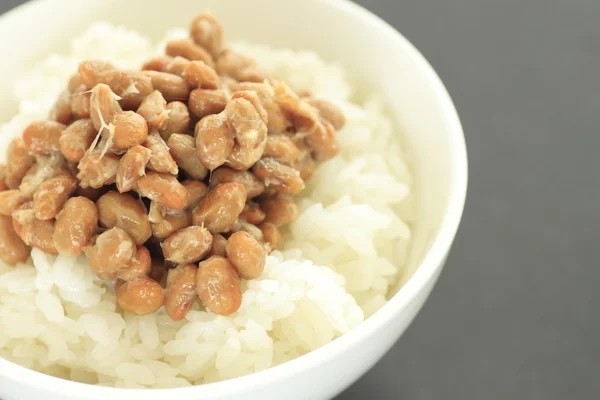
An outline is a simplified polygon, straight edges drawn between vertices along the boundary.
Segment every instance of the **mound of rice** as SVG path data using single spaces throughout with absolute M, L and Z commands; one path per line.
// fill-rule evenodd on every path
M 353 90 L 340 67 L 326 64 L 314 53 L 278 50 L 238 42 L 236 49 L 257 59 L 262 66 L 272 69 L 296 89 L 306 89 L 339 105 L 347 117 L 346 127 L 338 134 L 343 153 L 320 167 L 300 200 L 301 214 L 286 231 L 286 248 L 269 256 L 263 277 L 246 283 L 241 309 L 230 317 L 217 316 L 196 306 L 183 321 L 174 322 L 163 312 L 141 317 L 123 313 L 117 308 L 112 285 L 92 277 L 84 257 L 52 256 L 34 249 L 30 263 L 13 267 L 0 264 L 0 356 L 41 372 L 81 382 L 120 387 L 179 387 L 216 381 L 262 370 L 302 355 L 326 344 L 359 324 L 384 304 L 389 287 L 401 278 L 410 239 L 408 224 L 412 219 L 411 174 L 403 159 L 398 137 L 379 100 L 371 98 L 359 105 L 352 102 Z M 15 86 L 15 93 L 20 103 L 19 113 L 0 128 L 1 150 L 33 120 L 46 118 L 48 111 L 81 59 L 106 57 L 122 68 L 138 68 L 145 59 L 162 51 L 164 43 L 154 48 L 147 39 L 132 31 L 101 23 L 93 26 L 73 43 L 69 56 L 51 55 Z M 168 37 L 186 36 L 185 31 L 173 31 Z M 5 151 L 1 151 L 0 162 L 5 161 Z

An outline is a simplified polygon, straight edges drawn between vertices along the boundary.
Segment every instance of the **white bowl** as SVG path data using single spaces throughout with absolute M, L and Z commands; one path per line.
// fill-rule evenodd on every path
M 463 134 L 457 113 L 445 88 L 427 61 L 405 38 L 383 21 L 361 7 L 344 0 L 181 0 L 169 2 L 162 0 L 37 0 L 20 7 L 0 17 L 0 37 L 9 38 L 0 44 L 1 54 L 7 55 L 0 64 L 1 120 L 8 118 L 16 109 L 16 103 L 6 94 L 11 92 L 12 79 L 34 62 L 51 53 L 65 50 L 71 38 L 80 34 L 88 24 L 100 19 L 127 25 L 157 40 L 171 27 L 187 26 L 190 17 L 208 7 L 223 21 L 229 39 L 242 39 L 271 45 L 313 50 L 328 60 L 338 61 L 365 87 L 383 92 L 387 97 L 389 108 L 401 130 L 412 156 L 418 202 L 418 222 L 415 227 L 410 267 L 414 274 L 388 303 L 364 323 L 326 346 L 297 359 L 259 373 L 227 381 L 182 389 L 154 390 L 115 389 L 74 383 L 38 373 L 0 359 L 0 398 L 7 400 L 33 399 L 60 400 L 79 399 L 116 400 L 261 399 L 324 399 L 333 397 L 373 366 L 401 335 L 421 308 L 440 273 L 460 222 L 467 188 L 467 159 Z

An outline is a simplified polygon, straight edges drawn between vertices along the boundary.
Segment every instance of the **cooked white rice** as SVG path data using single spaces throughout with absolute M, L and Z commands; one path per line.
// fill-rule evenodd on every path
M 34 249 L 30 263 L 14 267 L 0 265 L 0 356 L 32 369 L 77 381 L 119 387 L 178 387 L 215 381 L 263 370 L 299 356 L 326 344 L 359 324 L 384 304 L 389 287 L 400 278 L 410 240 L 411 204 L 411 174 L 402 157 L 402 150 L 392 124 L 377 98 L 358 104 L 351 102 L 353 91 L 341 67 L 324 63 L 315 53 L 272 49 L 267 47 L 239 43 L 235 47 L 273 70 L 295 88 L 308 90 L 339 105 L 347 117 L 346 127 L 338 134 L 343 153 L 320 167 L 300 200 L 301 214 L 288 230 L 285 251 L 270 254 L 263 277 L 246 283 L 240 310 L 230 317 L 217 316 L 196 306 L 183 321 L 174 322 L 163 312 L 141 317 L 122 313 L 116 306 L 115 296 L 110 285 L 92 277 L 84 257 L 51 256 Z M 15 93 L 20 103 L 19 113 L 0 129 L 0 150 L 4 148 L 32 120 L 43 119 L 80 59 L 108 57 L 121 67 L 138 68 L 146 58 L 162 51 L 163 44 L 154 49 L 147 39 L 134 32 L 98 23 L 73 42 L 69 56 L 51 55 L 15 86 Z M 174 31 L 169 37 L 185 35 L 184 31 Z

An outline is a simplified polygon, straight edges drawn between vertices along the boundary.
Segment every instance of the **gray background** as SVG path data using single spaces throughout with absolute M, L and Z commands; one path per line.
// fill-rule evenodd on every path
M 600 190 L 597 158 L 600 146 L 600 0 L 357 0 L 389 22 L 412 41 L 432 63 L 450 91 L 464 125 L 470 161 L 470 185 L 464 219 L 447 267 L 425 308 L 392 351 L 362 379 L 343 393 L 338 399 L 585 399 L 600 398 L 600 380 L 597 373 L 600 357 L 600 234 Z M 0 0 L 0 12 L 23 1 Z

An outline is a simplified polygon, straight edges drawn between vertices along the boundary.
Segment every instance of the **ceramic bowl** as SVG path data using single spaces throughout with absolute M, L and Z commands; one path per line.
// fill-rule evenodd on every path
M 0 17 L 0 37 L 7 38 L 0 45 L 4 58 L 0 64 L 1 120 L 6 120 L 18 107 L 10 95 L 13 78 L 50 53 L 65 51 L 71 39 L 81 34 L 90 23 L 100 20 L 126 25 L 158 41 L 170 27 L 187 26 L 191 16 L 209 7 L 223 23 L 229 40 L 243 39 L 247 41 L 315 51 L 327 60 L 338 62 L 346 68 L 359 86 L 383 92 L 388 102 L 389 110 L 403 135 L 412 160 L 418 208 L 409 265 L 410 277 L 385 306 L 355 329 L 317 350 L 294 360 L 256 374 L 216 383 L 182 389 L 148 390 L 118 389 L 80 384 L 37 373 L 0 359 L 0 397 L 4 400 L 40 399 L 49 400 L 93 399 L 98 400 L 163 400 L 232 399 L 259 400 L 328 399 L 342 391 L 374 365 L 405 331 L 429 295 L 444 264 L 460 222 L 467 188 L 467 159 L 463 133 L 455 108 L 444 86 L 428 62 L 403 36 L 378 17 L 347 0 L 185 0 L 36 0 L 15 9 Z

